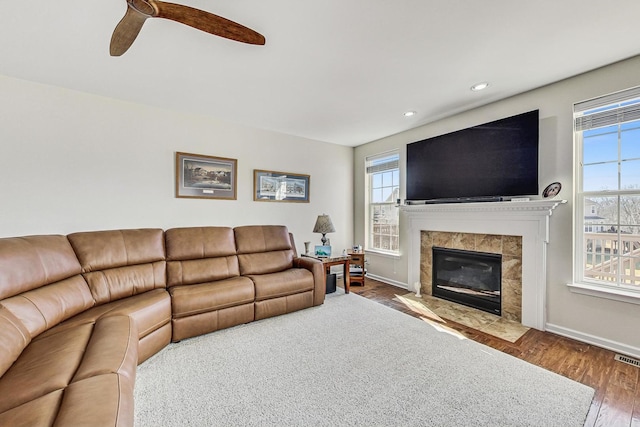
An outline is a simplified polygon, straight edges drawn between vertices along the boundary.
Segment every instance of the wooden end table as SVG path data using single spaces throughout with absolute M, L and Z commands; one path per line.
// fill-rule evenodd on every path
M 350 291 L 350 279 L 349 274 L 350 262 L 350 258 L 348 255 L 342 256 L 318 257 L 303 254 L 302 256 L 313 258 L 322 261 L 324 267 L 325 277 L 325 284 L 326 282 L 326 276 L 332 266 L 341 265 L 343 266 L 343 277 L 345 293 L 348 294 Z

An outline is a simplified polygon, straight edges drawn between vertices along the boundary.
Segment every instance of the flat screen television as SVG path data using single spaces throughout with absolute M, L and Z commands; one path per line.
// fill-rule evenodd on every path
M 539 190 L 538 179 L 539 111 L 535 110 L 521 114 L 461 130 L 412 143 L 407 145 L 407 201 L 457 202 L 483 200 L 498 200 L 518 196 L 537 195 Z

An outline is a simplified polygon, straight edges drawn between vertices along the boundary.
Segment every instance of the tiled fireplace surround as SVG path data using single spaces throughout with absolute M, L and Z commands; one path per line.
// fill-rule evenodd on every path
M 511 320 L 521 323 L 522 319 L 522 307 L 521 303 L 522 285 L 522 236 L 510 236 L 467 233 L 428 231 L 421 230 L 420 282 L 422 294 L 432 295 L 432 247 L 437 247 L 498 254 L 502 255 L 502 287 L 501 291 L 502 307 L 502 317 Z
M 518 290 L 516 284 L 518 266 L 516 243 L 520 240 L 521 310 L 521 324 L 545 331 L 546 313 L 546 247 L 549 241 L 549 221 L 553 210 L 565 200 L 536 200 L 534 201 L 463 203 L 456 204 L 402 205 L 401 210 L 406 224 L 404 237 L 408 243 L 408 277 L 410 289 L 419 283 L 426 294 L 431 285 L 430 279 L 421 274 L 423 259 L 421 253 L 424 246 L 429 246 L 429 240 L 438 241 L 438 245 L 467 249 L 473 245 L 478 250 L 485 252 L 501 253 L 495 250 L 485 250 L 491 246 L 496 250 L 499 240 L 502 247 L 504 268 L 508 271 L 507 284 L 503 279 L 503 304 L 509 306 L 507 317 L 517 320 Z M 508 253 L 503 253 L 506 245 Z

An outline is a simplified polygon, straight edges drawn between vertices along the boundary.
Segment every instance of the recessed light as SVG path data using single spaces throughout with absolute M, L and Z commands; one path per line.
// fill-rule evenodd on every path
M 478 83 L 470 87 L 472 88 L 469 88 L 473 91 L 480 91 L 486 89 L 489 85 L 489 83 L 485 82 L 481 82 L 483 83 Z
M 415 111 L 407 111 L 403 113 L 404 117 L 411 117 L 416 115 L 418 113 Z

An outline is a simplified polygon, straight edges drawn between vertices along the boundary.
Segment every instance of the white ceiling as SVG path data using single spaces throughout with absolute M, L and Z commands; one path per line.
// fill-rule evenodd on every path
M 512 0 L 176 0 L 225 17 L 257 30 L 266 37 L 266 46 L 253 46 L 225 40 L 165 19 L 148 19 L 133 46 L 121 57 L 109 57 L 109 44 L 112 31 L 126 11 L 126 0 L 3 1 L 0 17 L 0 74 L 188 113 L 200 114 L 255 127 L 353 147 L 447 116 L 640 54 L 640 0 L 540 0 L 536 1 Z M 484 80 L 492 85 L 483 92 L 470 92 L 470 86 Z M 416 110 L 418 114 L 409 120 L 401 114 L 406 110 Z

